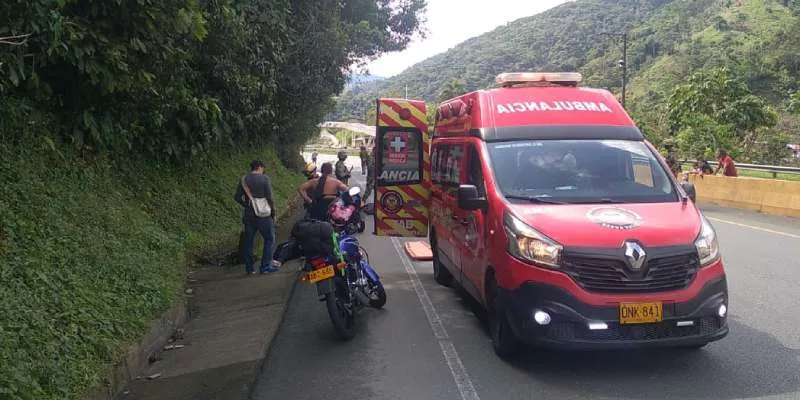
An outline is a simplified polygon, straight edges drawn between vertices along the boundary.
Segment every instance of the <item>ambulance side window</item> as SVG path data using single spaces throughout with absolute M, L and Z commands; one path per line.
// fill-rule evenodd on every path
M 444 159 L 442 176 L 443 184 L 456 189 L 464 180 L 465 173 L 464 168 L 464 157 L 465 153 L 463 144 L 454 144 L 448 146 L 446 151 L 440 157 Z
M 449 146 L 440 144 L 435 146 L 434 147 L 431 157 L 431 179 L 434 184 L 444 184 L 443 177 L 444 167 L 446 164 L 446 157 L 448 150 Z
M 474 144 L 469 146 L 468 167 L 467 183 L 477 187 L 479 195 L 485 197 L 486 195 L 485 183 L 482 168 L 480 156 Z

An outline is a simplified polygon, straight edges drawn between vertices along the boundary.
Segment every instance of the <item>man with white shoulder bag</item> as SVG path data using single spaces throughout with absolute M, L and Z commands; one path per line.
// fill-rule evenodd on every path
M 260 233 L 264 240 L 264 246 L 260 269 L 261 273 L 271 273 L 279 271 L 271 263 L 273 256 L 274 235 L 273 228 L 273 222 L 274 204 L 270 180 L 264 173 L 264 163 L 258 159 L 251 163 L 251 172 L 240 179 L 233 199 L 244 207 L 243 213 L 244 235 L 242 249 L 247 274 L 255 274 L 253 255 L 253 245 L 256 233 Z

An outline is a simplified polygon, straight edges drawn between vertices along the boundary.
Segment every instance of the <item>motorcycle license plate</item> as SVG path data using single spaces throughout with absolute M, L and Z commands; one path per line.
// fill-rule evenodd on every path
M 314 284 L 322 280 L 328 279 L 334 277 L 335 274 L 333 266 L 325 266 L 327 267 L 307 273 L 307 280 L 309 284 Z

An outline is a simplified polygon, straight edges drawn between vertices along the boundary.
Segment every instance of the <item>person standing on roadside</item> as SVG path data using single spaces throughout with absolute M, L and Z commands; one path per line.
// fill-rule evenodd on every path
M 670 170 L 676 178 L 682 171 L 681 165 L 675 153 L 674 148 L 669 148 L 667 156 L 665 160 Z
M 724 176 L 731 177 L 738 177 L 738 172 L 735 166 L 734 162 L 732 158 L 725 149 L 719 149 L 718 152 L 719 159 L 717 168 L 714 173 L 717 174 L 722 170 Z
M 338 180 L 347 185 L 351 174 L 352 168 L 348 168 L 345 162 L 348 157 L 346 151 L 339 151 L 337 155 L 338 159 L 335 166 L 335 176 Z
M 376 149 L 377 148 L 373 147 L 371 154 L 368 159 L 367 168 L 366 187 L 363 198 L 363 203 L 367 204 L 369 197 L 374 190 L 375 186 L 376 160 Z
M 311 163 L 314 164 L 315 168 L 317 165 L 317 161 L 318 153 L 315 151 L 314 150 L 311 154 Z
M 361 163 L 362 175 L 366 175 L 367 173 L 368 166 L 370 155 L 366 147 L 367 146 L 361 146 L 360 149 L 360 155 Z
M 245 264 L 246 273 L 255 275 L 253 255 L 254 238 L 257 232 L 261 234 L 264 244 L 260 268 L 261 273 L 271 273 L 279 271 L 271 265 L 274 241 L 273 222 L 273 215 L 275 209 L 271 184 L 269 177 L 264 174 L 265 165 L 261 160 L 254 160 L 251 164 L 251 172 L 240 179 L 233 199 L 243 207 L 244 237 L 242 247 L 243 257 Z

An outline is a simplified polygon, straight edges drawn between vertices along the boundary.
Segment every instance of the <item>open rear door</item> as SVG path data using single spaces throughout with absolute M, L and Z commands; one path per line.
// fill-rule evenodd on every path
M 381 236 L 412 237 L 426 237 L 428 233 L 430 184 L 430 139 L 426 118 L 426 106 L 424 101 L 401 99 L 377 99 L 376 144 L 377 148 L 375 194 L 375 234 Z

